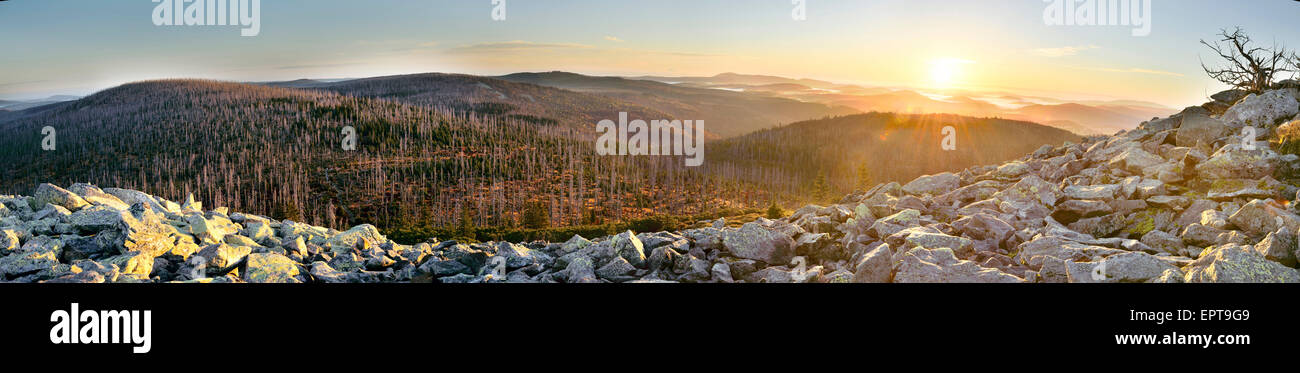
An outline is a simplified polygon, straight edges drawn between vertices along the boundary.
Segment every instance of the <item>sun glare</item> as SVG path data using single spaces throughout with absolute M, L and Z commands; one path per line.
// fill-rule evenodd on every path
M 930 61 L 930 66 L 931 84 L 937 88 L 948 88 L 954 85 L 958 80 L 964 65 L 970 64 L 975 62 L 969 60 L 952 58 L 943 58 Z

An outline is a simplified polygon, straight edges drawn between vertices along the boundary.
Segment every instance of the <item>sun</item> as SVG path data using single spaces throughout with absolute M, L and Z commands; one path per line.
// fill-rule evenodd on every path
M 954 85 L 958 80 L 964 66 L 975 62 L 969 60 L 952 58 L 935 59 L 930 61 L 930 67 L 931 83 L 934 87 L 941 88 L 948 88 Z

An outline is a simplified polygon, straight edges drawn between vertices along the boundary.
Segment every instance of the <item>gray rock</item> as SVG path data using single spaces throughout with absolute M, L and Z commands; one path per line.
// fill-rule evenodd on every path
M 32 196 L 31 202 L 31 208 L 35 210 L 41 210 L 48 204 L 62 207 L 74 212 L 90 204 L 76 194 L 52 184 L 45 183 L 39 185 Z
M 1300 217 L 1288 210 L 1283 206 L 1272 200 L 1252 200 L 1228 218 L 1228 221 L 1245 232 L 1253 236 L 1261 236 L 1284 228 L 1290 232 L 1294 232 L 1300 229 Z
M 253 283 L 302 283 L 305 279 L 301 276 L 298 263 L 283 255 L 271 253 L 257 253 L 248 255 L 246 259 L 246 270 L 242 277 L 246 282 Z
M 1114 212 L 1110 205 L 1102 201 L 1090 200 L 1070 200 L 1059 204 L 1053 212 L 1051 216 L 1057 221 L 1068 225 L 1081 219 L 1097 217 L 1109 214 Z
M 1231 128 L 1218 119 L 1212 118 L 1205 114 L 1198 114 L 1185 115 L 1182 120 L 1182 124 L 1178 130 L 1175 138 L 1177 146 L 1188 147 L 1194 147 L 1200 144 L 1211 145 L 1218 139 L 1231 133 Z
M 611 244 L 616 255 L 624 259 L 635 267 L 644 267 L 646 258 L 642 242 L 631 231 L 627 231 L 616 236 L 611 239 Z
M 1157 252 L 1173 255 L 1185 255 L 1186 245 L 1181 237 L 1159 230 L 1152 230 L 1141 237 L 1141 242 L 1152 248 Z
M 355 246 L 360 242 L 374 246 L 378 246 L 383 243 L 389 240 L 381 234 L 377 228 L 369 224 L 363 224 L 352 228 L 328 239 L 325 246 L 330 249 L 333 253 L 337 254 L 351 250 Z
M 996 269 L 982 267 L 972 261 L 958 260 L 952 250 L 945 248 L 933 250 L 921 248 L 915 248 L 904 254 L 901 262 L 895 272 L 894 281 L 898 283 L 1016 283 L 1025 282 L 1022 278 L 1002 272 Z
M 1098 275 L 1092 278 L 1097 282 L 1119 282 L 1123 283 L 1142 282 L 1149 282 L 1159 278 L 1168 270 L 1179 271 L 1178 267 L 1168 261 L 1149 254 L 1137 252 L 1130 252 L 1108 256 L 1098 263 L 1096 269 Z
M 596 271 L 596 274 L 599 278 L 619 282 L 634 279 L 627 276 L 637 271 L 635 267 L 622 257 L 619 257 L 614 259 Z
M 714 281 L 722 283 L 730 283 L 735 282 L 731 273 L 730 266 L 723 263 L 715 263 L 710 270 L 711 277 Z
M 1063 189 L 1063 194 L 1070 199 L 1079 200 L 1112 200 L 1116 199 L 1117 195 L 1121 190 L 1121 186 L 1113 184 L 1106 184 L 1104 185 L 1085 185 L 1069 186 Z
M 903 186 L 903 191 L 909 194 L 920 196 L 925 195 L 938 196 L 952 191 L 961 186 L 961 178 L 953 173 L 946 172 L 941 174 L 921 176 L 914 180 Z
M 887 283 L 891 281 L 892 275 L 892 259 L 893 254 L 888 245 L 880 245 L 864 255 L 857 261 L 854 267 L 853 283 Z
M 761 261 L 771 265 L 779 265 L 788 264 L 794 255 L 794 242 L 792 238 L 781 233 L 771 231 L 751 222 L 744 225 L 739 229 L 726 231 L 722 234 L 724 246 L 736 257 Z
M 1230 244 L 1207 249 L 1207 253 L 1184 268 L 1186 272 L 1184 279 L 1186 283 L 1300 283 L 1300 272 L 1268 259 L 1256 253 L 1254 249 L 1248 246 Z
M 1300 104 L 1290 90 L 1280 89 L 1265 92 L 1259 95 L 1251 94 L 1242 99 L 1226 111 L 1221 117 L 1224 122 L 1234 127 L 1253 126 L 1259 128 L 1263 128 L 1274 125 L 1278 120 L 1290 118 L 1300 112 Z
M 1267 259 L 1280 263 L 1288 267 L 1296 268 L 1297 264 L 1297 259 L 1295 255 L 1297 248 L 1297 239 L 1295 231 L 1290 231 L 1284 228 L 1275 232 L 1271 232 L 1262 240 L 1254 246 L 1255 251 Z

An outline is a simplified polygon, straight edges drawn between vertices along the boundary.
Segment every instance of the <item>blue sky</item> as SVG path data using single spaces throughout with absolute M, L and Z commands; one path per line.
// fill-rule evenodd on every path
M 962 60 L 951 88 L 996 89 L 1067 96 L 1142 99 L 1174 106 L 1192 105 L 1222 87 L 1202 75 L 1199 59 L 1213 57 L 1196 42 L 1225 27 L 1243 26 L 1260 41 L 1300 46 L 1300 3 L 1288 0 L 1153 0 L 1152 35 L 1134 38 L 1129 27 L 1046 26 L 1043 21 L 1044 0 L 807 0 L 807 21 L 791 20 L 791 0 L 618 1 L 614 0 L 507 0 L 507 20 L 491 20 L 492 0 L 262 0 L 260 35 L 241 38 L 237 27 L 159 27 L 150 21 L 155 4 L 149 0 L 10 0 L 0 6 L 0 99 L 44 97 L 53 94 L 86 94 L 130 81 L 181 77 L 247 81 L 358 77 L 435 71 L 480 74 L 559 70 L 599 75 L 710 75 L 723 72 L 767 74 L 886 86 L 924 86 L 931 83 L 934 61 Z

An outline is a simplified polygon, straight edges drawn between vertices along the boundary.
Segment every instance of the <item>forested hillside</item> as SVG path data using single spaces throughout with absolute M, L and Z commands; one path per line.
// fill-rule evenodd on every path
M 608 97 L 661 111 L 683 120 L 704 120 L 709 131 L 723 137 L 731 137 L 802 120 L 860 113 L 859 111 L 845 106 L 836 106 L 757 94 L 717 89 L 688 87 L 647 80 L 640 80 L 615 77 L 597 77 L 565 72 L 548 72 L 544 73 L 520 73 L 497 77 L 503 80 L 561 88 Z
M 0 169 L 0 193 L 26 194 L 43 181 L 66 185 L 82 182 L 139 190 L 181 202 L 190 194 L 205 205 L 334 227 L 372 223 L 385 230 L 460 227 L 540 228 L 613 222 L 666 214 L 683 216 L 739 208 L 763 208 L 776 201 L 788 207 L 853 190 L 864 174 L 876 182 L 908 180 L 914 176 L 1016 158 L 1043 145 L 1079 139 L 1066 132 L 1022 122 L 942 116 L 859 115 L 804 122 L 705 145 L 705 167 L 686 168 L 681 157 L 601 157 L 593 150 L 591 126 L 571 117 L 596 118 L 611 110 L 639 110 L 652 116 L 656 112 L 604 97 L 516 83 L 481 86 L 475 77 L 424 75 L 297 88 L 190 80 L 150 81 L 119 86 L 76 101 L 16 112 L 0 126 L 9 137 L 0 146 L 0 161 L 12 166 Z M 940 127 L 956 127 L 958 151 L 939 151 Z M 483 99 L 485 90 L 527 99 L 502 107 Z M 57 129 L 57 150 L 44 152 L 40 146 L 45 125 Z M 343 127 L 354 127 L 358 136 L 357 150 L 343 150 Z
M 1083 138 L 1070 132 L 1027 122 L 937 114 L 913 115 L 886 113 L 871 113 L 795 123 L 740 137 L 712 143 L 705 172 L 726 174 L 731 178 L 759 183 L 796 201 L 803 195 L 823 203 L 830 196 L 839 196 L 883 182 L 909 180 L 922 175 L 961 170 L 972 166 L 1002 162 L 1030 153 L 1044 145 L 1060 145 L 1067 141 L 1077 143 Z M 954 150 L 942 149 L 943 127 L 954 127 Z
M 522 226 L 531 214 L 530 226 L 566 225 L 650 215 L 657 211 L 687 212 L 763 200 L 750 188 L 712 184 L 710 176 L 685 169 L 683 159 L 671 157 L 598 157 L 587 139 L 595 134 L 568 126 L 553 126 L 498 110 L 467 110 L 407 105 L 390 100 L 361 98 L 319 91 L 192 80 L 172 80 L 128 84 L 73 102 L 23 113 L 22 117 L 0 124 L 9 137 L 0 146 L 0 160 L 12 166 L 0 171 L 0 193 L 27 193 L 42 180 L 66 184 L 88 182 L 137 189 L 180 201 L 191 193 L 205 204 L 336 227 L 363 221 L 387 228 L 410 226 Z M 41 151 L 41 127 L 57 128 L 57 151 Z M 342 150 L 343 126 L 354 126 L 360 139 L 356 151 Z

